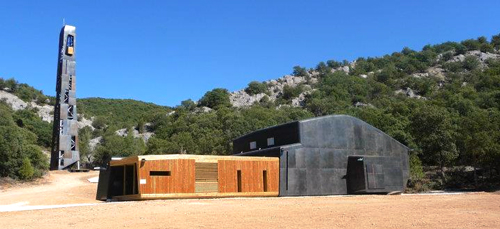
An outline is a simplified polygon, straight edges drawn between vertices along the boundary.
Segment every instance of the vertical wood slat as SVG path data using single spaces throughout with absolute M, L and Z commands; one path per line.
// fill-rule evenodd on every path
M 172 159 L 168 160 L 153 160 L 144 162 L 144 166 L 140 168 L 140 179 L 146 179 L 146 184 L 140 184 L 141 195 L 142 194 L 177 193 L 194 193 L 194 185 L 195 181 L 194 172 L 194 159 Z M 170 176 L 150 176 L 150 171 L 171 171 Z
M 267 192 L 278 192 L 279 186 L 279 161 L 253 161 L 219 160 L 219 192 L 227 193 L 230 192 L 238 192 L 237 171 L 241 169 L 242 187 L 242 192 L 264 192 L 263 175 L 263 171 L 267 170 Z
M 146 179 L 146 184 L 138 184 L 139 194 L 185 193 L 195 193 L 196 185 L 196 167 L 194 159 L 167 159 L 165 160 L 147 160 L 141 168 L 141 161 L 137 165 L 137 182 L 139 183 L 140 179 Z M 267 192 L 278 192 L 279 186 L 279 162 L 276 160 L 265 161 L 237 160 L 227 160 L 219 159 L 217 169 L 218 177 L 217 192 L 224 193 L 238 192 L 237 187 L 237 170 L 240 169 L 242 177 L 242 192 L 264 192 L 264 186 L 263 171 L 267 170 Z M 149 176 L 150 171 L 171 171 L 171 177 Z M 200 186 L 197 190 L 208 190 L 207 192 L 215 191 L 209 183 L 204 186 Z

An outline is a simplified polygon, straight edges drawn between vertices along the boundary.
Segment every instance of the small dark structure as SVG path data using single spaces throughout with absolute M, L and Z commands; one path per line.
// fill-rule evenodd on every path
M 241 156 L 264 156 L 280 158 L 280 179 L 279 196 L 347 194 L 380 193 L 401 192 L 405 189 L 409 174 L 409 161 L 408 148 L 378 129 L 357 118 L 345 115 L 332 115 L 293 122 L 252 132 L 233 141 L 233 154 Z

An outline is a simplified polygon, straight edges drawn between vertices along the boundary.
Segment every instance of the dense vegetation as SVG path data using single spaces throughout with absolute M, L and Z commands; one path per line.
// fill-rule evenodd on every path
M 0 90 L 5 90 L 10 92 L 26 102 L 30 102 L 35 101 L 38 105 L 49 104 L 53 104 L 54 100 L 50 97 L 43 94 L 43 91 L 36 90 L 36 89 L 26 84 L 17 82 L 14 78 L 6 79 L 0 77 Z
M 475 178 L 480 177 L 479 182 L 489 183 L 500 176 L 500 58 L 480 59 L 472 52 L 495 53 L 500 54 L 500 36 L 494 36 L 490 41 L 483 37 L 457 42 L 448 42 L 437 45 L 428 45 L 418 52 L 405 47 L 402 51 L 376 58 L 359 58 L 353 63 L 332 60 L 321 62 L 314 68 L 294 67 L 292 74 L 298 77 L 304 77 L 307 82 L 292 86 L 286 85 L 277 99 L 272 101 L 267 95 L 248 108 L 232 108 L 229 98 L 230 94 L 226 89 L 218 88 L 208 92 L 196 103 L 191 100 L 182 101 L 175 109 L 129 100 L 115 100 L 94 98 L 78 100 L 79 112 L 87 117 L 94 117 L 93 124 L 95 131 L 88 127 L 80 130 L 80 151 L 89 164 L 100 165 L 112 156 L 124 156 L 142 154 L 186 153 L 201 154 L 230 154 L 232 148 L 231 140 L 254 130 L 295 120 L 332 114 L 348 114 L 359 118 L 373 125 L 413 149 L 411 153 L 411 171 L 412 185 L 426 185 L 431 188 L 454 187 L 463 187 L 468 184 L 454 175 L 457 168 L 465 171 L 466 166 L 473 166 Z M 29 132 L 38 138 L 24 137 L 26 142 L 47 147 L 48 132 L 40 130 L 49 128 L 35 121 L 29 113 L 6 111 L 12 118 L 14 124 L 8 126 L 22 132 Z M 249 82 L 245 90 L 250 96 L 262 93 L 271 94 L 267 82 Z M 438 182 L 424 182 L 424 169 L 434 166 L 440 170 Z M 156 133 L 146 143 L 133 136 L 134 129 L 140 133 L 147 131 Z M 303 107 L 291 107 L 292 100 L 306 91 Z M 19 168 L 24 168 L 28 158 L 33 166 L 34 157 L 22 156 L 15 160 Z M 102 136 L 101 143 L 94 149 L 90 149 L 87 144 L 90 140 Z M 128 128 L 128 134 L 124 137 L 116 136 L 115 131 L 121 128 Z M 418 96 L 407 96 L 406 90 L 410 90 Z M 24 96 L 32 100 L 39 96 Z M 11 175 L 3 172 L 2 176 Z M 23 178 L 19 174 L 13 176 Z
M 47 136 L 46 130 L 50 130 L 49 124 L 42 121 L 37 117 L 33 116 L 33 111 L 27 110 L 14 112 L 5 102 L 0 101 L 0 176 L 3 177 L 9 176 L 9 177 L 27 180 L 41 176 L 48 168 L 48 159 L 42 151 L 40 146 L 47 146 Z M 50 135 L 48 138 L 50 140 Z
M 111 125 L 120 128 L 124 128 L 136 125 L 144 120 L 151 120 L 151 113 L 162 112 L 167 112 L 169 108 L 150 103 L 146 103 L 139 101 L 127 99 L 114 99 L 92 98 L 86 98 L 82 99 L 78 99 L 78 113 L 82 114 L 86 117 L 93 117 L 100 119 L 98 125 Z

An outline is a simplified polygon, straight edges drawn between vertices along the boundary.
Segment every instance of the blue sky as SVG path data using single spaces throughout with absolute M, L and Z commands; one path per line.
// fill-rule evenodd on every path
M 197 100 L 206 92 L 214 88 L 221 87 L 233 91 L 244 88 L 252 80 L 262 81 L 277 78 L 290 73 L 295 65 L 315 67 L 318 62 L 331 59 L 340 60 L 379 56 L 401 50 L 406 46 L 419 51 L 424 45 L 494 35 L 500 33 L 500 1 L 295 1 L 291 0 L 259 1 L 152 1 L 92 1 L 1 1 L 0 6 L 0 77 L 7 78 L 13 77 L 21 82 L 29 84 L 49 95 L 55 95 L 58 35 L 64 18 L 66 23 L 77 27 L 77 97 L 127 98 L 171 106 L 179 105 L 182 100 L 189 99 Z

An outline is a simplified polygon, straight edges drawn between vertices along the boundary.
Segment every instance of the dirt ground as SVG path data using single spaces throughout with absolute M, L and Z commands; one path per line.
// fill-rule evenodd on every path
M 0 191 L 0 228 L 178 228 L 500 228 L 500 193 L 474 193 L 447 195 L 405 195 L 393 196 L 377 195 L 276 198 L 243 198 L 168 200 L 106 203 L 94 201 L 96 185 L 85 180 L 98 174 L 94 172 L 80 173 L 55 172 L 50 174 L 46 181 L 35 185 L 22 185 Z M 49 209 L 6 212 L 1 212 L 2 207 L 19 204 L 25 205 L 44 205 L 89 203 L 93 205 Z

